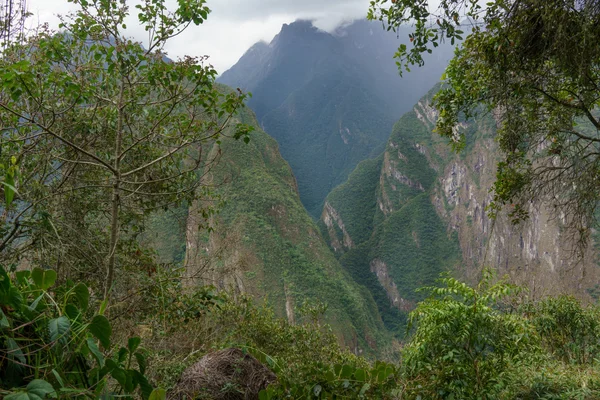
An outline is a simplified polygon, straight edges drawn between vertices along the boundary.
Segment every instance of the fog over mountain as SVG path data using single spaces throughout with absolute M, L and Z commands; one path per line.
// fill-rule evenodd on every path
M 339 27 L 330 33 L 317 28 L 310 21 L 300 20 L 282 27 L 280 33 L 269 43 L 259 42 L 252 46 L 231 69 L 221 75 L 220 82 L 252 92 L 253 96 L 248 104 L 255 112 L 262 127 L 279 142 L 282 154 L 290 164 L 297 178 L 302 202 L 314 217 L 320 214 L 325 196 L 334 187 L 345 180 L 352 169 L 362 160 L 380 153 L 393 123 L 438 81 L 452 53 L 452 47 L 443 44 L 434 55 L 426 59 L 426 65 L 400 77 L 392 56 L 404 37 L 408 40 L 408 29 L 396 33 L 383 30 L 380 23 L 361 20 Z

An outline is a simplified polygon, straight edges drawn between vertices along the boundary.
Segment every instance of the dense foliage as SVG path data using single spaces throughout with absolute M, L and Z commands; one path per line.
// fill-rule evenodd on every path
M 120 34 L 129 11 L 124 0 L 74 0 L 81 8 L 63 23 L 64 32 L 57 35 L 43 30 L 26 41 L 5 43 L 0 61 L 0 106 L 2 174 L 1 258 L 11 266 L 0 265 L 0 395 L 7 400 L 65 398 L 164 400 L 186 367 L 217 348 L 236 347 L 253 355 L 277 375 L 277 381 L 262 391 L 259 399 L 350 398 L 375 399 L 600 399 L 600 308 L 566 296 L 530 301 L 526 292 L 486 272 L 475 288 L 445 274 L 438 287 L 431 286 L 439 272 L 458 263 L 458 246 L 431 202 L 441 161 L 433 151 L 426 118 L 415 110 L 397 124 L 383 156 L 361 163 L 347 182 L 332 193 L 328 201 L 348 219 L 346 225 L 322 226 L 332 239 L 349 234 L 355 242 L 342 239 L 339 263 L 324 243 L 315 224 L 301 206 L 294 178 L 272 138 L 259 130 L 249 144 L 248 133 L 257 123 L 251 113 L 239 112 L 245 94 L 214 85 L 215 70 L 192 58 L 171 62 L 161 53 L 165 41 L 189 25 L 203 22 L 209 11 L 204 1 L 178 1 L 176 11 L 168 11 L 164 0 L 148 0 L 137 5 L 138 19 L 151 35 L 147 49 Z M 516 56 L 522 43 L 502 24 L 509 17 L 527 27 L 523 6 L 543 24 L 559 19 L 569 34 L 596 32 L 587 19 L 599 14 L 591 2 L 579 2 L 566 12 L 554 2 L 546 9 L 534 0 L 510 3 L 517 8 L 504 16 L 505 2 L 490 3 L 486 18 L 497 17 L 486 31 L 475 29 L 447 73 L 452 86 L 437 96 L 438 101 L 461 100 L 457 110 L 442 109 L 440 130 L 461 120 L 473 93 L 481 94 L 481 86 L 470 86 L 479 64 L 470 72 L 453 69 L 474 61 L 463 52 L 485 49 L 489 38 L 493 55 Z M 559 108 L 571 104 L 565 120 L 584 116 L 594 126 L 594 103 L 589 92 L 564 98 L 542 93 L 547 121 L 564 127 Z M 591 77 L 573 83 L 573 66 L 562 56 L 541 67 L 551 87 L 586 88 Z M 461 34 L 446 20 L 431 32 L 417 18 L 416 50 L 407 61 L 415 63 L 431 37 L 437 45 L 441 34 L 456 38 Z M 508 162 L 501 165 L 496 192 L 498 202 L 513 198 L 514 186 L 503 186 L 506 171 L 524 188 L 534 180 Z M 397 0 L 385 15 L 397 23 L 412 4 L 423 6 L 425 1 Z M 501 143 L 515 126 L 527 127 L 515 141 L 528 141 L 538 125 L 513 125 L 508 119 L 500 133 Z M 389 350 L 384 326 L 398 334 L 406 327 L 405 341 L 397 353 Z M 560 161 L 567 145 L 579 146 L 557 134 L 548 146 Z M 550 40 L 542 34 L 540 54 L 554 55 L 563 31 Z M 499 32 L 515 40 L 516 53 L 502 51 L 493 37 Z M 524 115 L 538 106 L 528 89 L 516 86 L 525 93 Z M 337 128 L 325 114 L 312 120 L 320 130 Z M 344 83 L 335 87 L 351 97 L 363 89 Z M 595 64 L 575 57 L 585 75 L 594 73 Z M 234 382 L 227 382 L 219 391 L 244 395 Z M 212 280 L 233 291 L 229 294 L 198 282 Z M 361 103 L 352 98 L 346 105 L 362 119 Z M 475 130 L 467 128 L 462 144 L 469 146 Z M 563 78 L 553 74 L 557 65 L 567 69 Z M 477 1 L 441 3 L 466 4 L 478 11 Z M 332 103 L 312 103 L 325 112 Z M 295 105 L 309 102 L 296 92 Z M 186 243 L 164 244 L 165 236 Z M 454 10 L 444 16 L 458 23 Z M 411 17 L 427 16 L 424 7 Z
M 35 265 L 58 264 L 75 276 L 106 275 L 102 286 L 106 298 L 114 287 L 116 278 L 125 265 L 138 263 L 131 255 L 140 251 L 137 240 L 148 216 L 154 210 L 189 202 L 199 194 L 210 196 L 196 174 L 213 161 L 202 152 L 202 144 L 217 141 L 246 96 L 240 92 L 222 93 L 214 83 L 216 71 L 201 58 L 186 58 L 173 62 L 163 55 L 164 44 L 191 24 L 197 25 L 203 22 L 209 11 L 204 1 L 188 1 L 169 11 L 164 1 L 158 0 L 135 5 L 138 21 L 148 32 L 149 42 L 145 46 L 124 37 L 125 21 L 132 12 L 124 1 L 73 1 L 80 9 L 63 19 L 60 34 L 41 29 L 37 34 L 7 46 L 0 59 L 1 88 L 0 111 L 3 187 L 8 188 L 6 208 L 0 229 L 3 262 L 18 262 L 25 256 Z M 232 136 L 248 138 L 248 128 L 238 124 Z M 201 185 L 206 191 L 196 191 Z
M 97 309 L 90 304 L 90 294 L 86 284 L 69 282 L 58 287 L 54 287 L 57 277 L 56 272 L 50 269 L 23 270 L 10 274 L 0 266 L 0 384 L 0 391 L 5 399 L 11 400 L 77 397 L 99 398 L 139 398 L 156 400 L 164 398 L 164 391 L 153 389 L 145 375 L 147 364 L 147 351 L 140 347 L 141 340 L 138 336 L 129 338 L 126 347 L 118 347 L 112 340 L 113 335 L 111 322 L 104 316 L 106 301 Z M 20 391 L 13 388 L 24 386 Z
M 436 12 L 429 8 L 431 2 L 424 0 L 410 0 L 392 1 L 388 7 L 387 0 L 371 1 L 370 17 L 386 21 L 390 29 L 414 20 L 414 31 L 410 36 L 413 47 L 402 46 L 397 53 L 401 66 L 424 63 L 421 54 L 429 52 L 445 38 L 462 39 L 464 29 L 470 31 L 458 49 L 445 74 L 447 87 L 437 95 L 436 104 L 441 113 L 436 125 L 439 133 L 461 147 L 465 139 L 458 123 L 462 118 L 483 111 L 493 111 L 500 123 L 497 138 L 504 156 L 498 167 L 493 213 L 507 203 L 513 205 L 512 213 L 516 221 L 528 217 L 528 202 L 534 199 L 543 200 L 556 207 L 563 213 L 574 239 L 585 244 L 596 220 L 596 209 L 600 195 L 597 184 L 600 124 L 597 113 L 599 95 L 600 50 L 594 45 L 600 37 L 600 8 L 595 0 L 526 0 L 492 1 L 485 4 L 471 0 L 442 1 Z
M 304 301 L 319 301 L 328 305 L 323 319 L 332 325 L 344 343 L 352 347 L 358 346 L 368 352 L 375 353 L 385 346 L 387 336 L 370 293 L 344 271 L 323 240 L 318 229 L 300 202 L 295 180 L 290 167 L 279 153 L 277 142 L 259 128 L 253 113 L 249 109 L 238 112 L 238 118 L 247 125 L 256 127 L 250 143 L 224 139 L 214 152 L 220 151 L 219 164 L 211 170 L 211 178 L 215 185 L 214 192 L 222 201 L 218 215 L 209 216 L 208 221 L 198 218 L 201 223 L 210 227 L 211 233 L 197 232 L 193 239 L 188 234 L 188 240 L 197 242 L 198 254 L 188 251 L 187 268 L 202 270 L 200 282 L 215 282 L 222 288 L 230 287 L 258 298 L 267 297 L 279 316 L 286 316 L 292 322 Z M 154 230 L 168 234 L 161 239 L 166 242 L 173 240 L 168 236 L 182 236 L 170 227 L 186 230 L 185 226 L 164 224 Z

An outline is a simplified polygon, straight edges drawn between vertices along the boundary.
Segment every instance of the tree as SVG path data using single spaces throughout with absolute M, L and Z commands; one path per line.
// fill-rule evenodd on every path
M 13 44 L 7 48 L 0 62 L 1 87 L 0 100 L 1 147 L 3 161 L 5 194 L 11 194 L 3 218 L 1 250 L 15 249 L 18 255 L 31 248 L 42 254 L 40 262 L 61 264 L 68 255 L 74 260 L 70 265 L 91 264 L 105 269 L 104 298 L 109 297 L 117 266 L 142 255 L 135 238 L 143 228 L 146 217 L 155 210 L 191 201 L 202 192 L 200 175 L 207 172 L 214 161 L 203 153 L 203 144 L 217 142 L 246 97 L 241 91 L 225 93 L 215 85 L 216 71 L 202 58 L 186 57 L 177 61 L 168 60 L 164 53 L 165 44 L 192 24 L 200 25 L 210 13 L 203 0 L 179 1 L 176 10 L 168 10 L 165 0 L 148 0 L 136 5 L 138 20 L 148 33 L 146 48 L 128 38 L 123 34 L 130 11 L 125 0 L 69 0 L 79 6 L 79 11 L 63 19 L 60 33 L 42 31 L 24 44 Z M 250 127 L 238 123 L 232 136 L 249 141 Z
M 22 36 L 24 28 L 24 23 L 27 15 L 26 8 L 26 0 L 6 0 L 2 3 L 0 3 L 0 49 L 4 48 L 13 40 Z
M 527 217 L 530 201 L 541 200 L 554 207 L 560 217 L 579 244 L 585 244 L 592 226 L 597 222 L 596 213 L 600 190 L 600 122 L 598 110 L 600 99 L 600 48 L 596 44 L 600 38 L 600 3 L 594 0 L 494 0 L 484 7 L 476 0 L 442 0 L 436 12 L 431 12 L 429 0 L 373 0 L 368 17 L 384 21 L 391 30 L 405 23 L 413 23 L 414 30 L 410 37 L 412 47 L 401 46 L 396 55 L 400 69 L 423 64 L 422 54 L 433 50 L 443 40 L 465 40 L 459 46 L 445 73 L 445 86 L 434 99 L 439 113 L 436 130 L 459 149 L 465 139 L 458 122 L 482 112 L 493 112 L 499 124 L 497 136 L 503 155 L 498 167 L 492 214 L 509 203 L 515 222 Z

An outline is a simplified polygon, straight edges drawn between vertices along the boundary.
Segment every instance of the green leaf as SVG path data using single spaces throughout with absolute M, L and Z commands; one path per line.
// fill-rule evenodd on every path
M 5 201 L 6 207 L 10 206 L 13 201 L 15 193 L 17 192 L 15 185 L 14 173 L 13 173 L 8 170 L 5 176 L 5 180 L 2 183 L 4 186 Z
M 86 343 L 88 349 L 96 359 L 100 367 L 100 368 L 104 367 L 104 358 L 98 347 L 92 338 L 88 338 Z
M 11 284 L 11 280 L 3 266 L 0 265 L 0 292 L 3 293 L 8 293 L 12 285 Z
M 31 276 L 37 288 L 44 290 L 49 289 L 55 282 L 57 278 L 56 272 L 52 270 L 44 270 L 40 268 L 34 268 L 31 274 Z
M 63 316 L 59 317 L 60 318 L 51 319 L 48 324 L 50 339 L 53 342 L 58 342 L 64 345 L 66 345 L 68 337 L 67 336 L 70 329 L 70 322 L 67 316 Z
M 164 389 L 158 388 L 153 390 L 148 399 L 149 400 L 166 400 L 166 392 Z
M 118 367 L 112 369 L 110 373 L 112 377 L 116 380 L 123 389 L 127 391 L 128 383 L 128 378 L 126 372 L 122 369 Z
M 15 361 L 16 360 L 21 363 L 25 365 L 26 361 L 24 354 L 19 346 L 13 338 L 8 338 L 6 341 L 7 345 L 8 355 L 9 360 Z
M 5 400 L 42 400 L 50 398 L 56 398 L 56 392 L 50 383 L 40 379 L 35 379 L 26 386 L 25 390 L 20 392 L 11 394 L 5 397 Z
M 101 315 L 96 315 L 92 320 L 88 328 L 91 334 L 98 339 L 104 348 L 110 348 L 110 340 L 112 333 L 112 329 L 109 322 L 107 318 Z
M 75 321 L 80 317 L 81 313 L 77 307 L 75 305 L 71 304 L 67 304 L 65 307 L 65 313 L 69 318 L 71 321 Z
M 44 294 L 43 293 L 35 299 L 31 304 L 31 305 L 28 306 L 29 310 L 34 311 L 35 311 L 38 305 L 42 298 L 43 298 Z
M 31 271 L 27 270 L 23 270 L 15 272 L 16 279 L 19 285 L 24 285 L 28 284 L 28 279 L 31 275 Z
M 62 378 L 58 372 L 54 369 L 52 369 L 52 372 L 54 376 L 57 381 L 61 386 L 61 390 L 65 386 Z
M 128 349 L 130 353 L 134 353 L 137 349 L 139 346 L 141 342 L 141 338 L 137 337 L 133 337 L 128 339 Z
M 365 370 L 361 369 L 357 369 L 355 372 L 355 378 L 357 381 L 364 382 L 366 381 L 366 374 Z
M 346 364 L 342 366 L 341 372 L 339 376 L 341 378 L 350 378 L 352 377 L 353 369 L 350 365 L 346 365 Z
M 139 385 L 140 386 L 140 390 L 142 394 L 143 399 L 145 400 L 149 399 L 149 398 L 153 391 L 153 388 L 148 381 L 144 375 L 138 371 L 133 370 L 131 372 L 133 376 L 133 381 L 135 385 Z
M 10 323 L 1 308 L 0 311 L 0 329 L 9 328 L 10 328 Z
M 121 347 L 118 352 L 117 357 L 118 362 L 122 363 L 127 359 L 128 351 L 126 348 L 122 347 Z
M 137 351 L 134 355 L 137 361 L 139 368 L 140 372 L 144 375 L 147 367 L 147 362 L 146 357 L 142 354 L 138 352 Z
M 71 289 L 75 295 L 76 298 L 79 303 L 81 310 L 85 312 L 87 310 L 89 303 L 89 298 L 90 296 L 88 288 L 85 284 L 81 283 L 79 283 Z

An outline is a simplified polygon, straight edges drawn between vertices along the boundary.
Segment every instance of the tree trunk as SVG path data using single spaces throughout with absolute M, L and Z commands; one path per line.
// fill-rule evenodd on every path
M 125 83 L 122 81 L 119 95 L 118 106 L 118 115 L 116 137 L 115 144 L 114 173 L 114 180 L 111 201 L 111 214 L 110 237 L 109 252 L 107 266 L 107 273 L 104 291 L 104 299 L 108 301 L 114 278 L 114 272 L 116 261 L 116 256 L 119 234 L 119 220 L 120 202 L 119 193 L 121 180 L 120 171 L 120 165 L 122 146 L 123 125 L 124 117 L 124 87 Z

